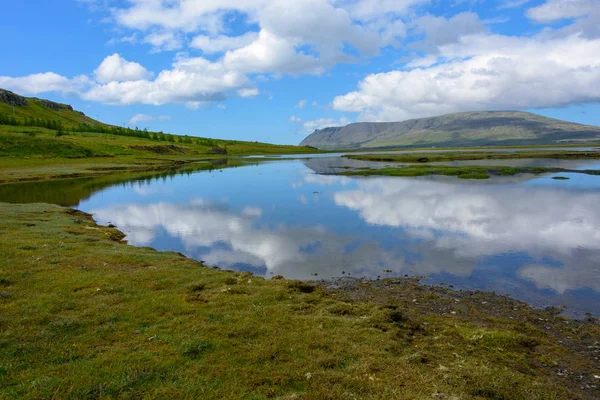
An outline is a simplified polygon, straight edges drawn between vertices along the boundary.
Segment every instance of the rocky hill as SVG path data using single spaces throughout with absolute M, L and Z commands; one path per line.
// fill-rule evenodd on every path
M 80 124 L 97 125 L 105 126 L 107 125 L 88 117 L 82 112 L 74 110 L 72 106 L 43 99 L 31 97 L 24 97 L 7 90 L 0 89 L 0 115 L 13 116 L 18 120 L 21 121 L 27 118 L 46 120 L 53 120 L 60 121 L 64 127 L 75 126 Z

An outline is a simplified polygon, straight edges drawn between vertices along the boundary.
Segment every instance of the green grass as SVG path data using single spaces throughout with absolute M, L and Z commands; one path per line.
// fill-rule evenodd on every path
M 450 150 L 432 153 L 420 152 L 415 152 L 395 154 L 375 154 L 353 155 L 346 155 L 345 157 L 356 160 L 369 161 L 389 162 L 412 163 L 447 162 L 469 160 L 491 160 L 514 159 L 547 158 L 545 159 L 600 159 L 600 151 L 570 151 L 566 150 L 556 151 L 549 150 L 545 151 L 526 150 L 511 152 L 496 152 L 474 151 L 454 152 Z
M 0 157 L 31 157 L 50 158 L 61 157 L 80 158 L 94 156 L 108 157 L 134 155 L 211 155 L 214 146 L 173 142 L 156 141 L 148 139 L 98 133 L 90 133 L 68 132 L 63 136 L 57 137 L 55 131 L 44 128 L 0 125 Z M 288 145 L 278 145 L 256 142 L 212 139 L 216 145 L 227 149 L 228 155 L 232 156 L 280 154 L 301 154 L 321 152 L 313 148 Z
M 178 254 L 131 247 L 121 242 L 122 234 L 114 229 L 97 226 L 87 214 L 47 204 L 11 205 L 0 203 L 0 358 L 0 398 L 160 398 L 245 399 L 290 398 L 323 399 L 341 398 L 408 399 L 454 398 L 467 399 L 594 399 L 599 391 L 579 390 L 579 383 L 557 375 L 554 363 L 587 381 L 595 371 L 593 361 L 581 352 L 600 331 L 594 324 L 579 324 L 576 332 L 563 319 L 493 295 L 484 298 L 494 306 L 482 306 L 481 295 L 464 295 L 458 304 L 452 291 L 424 287 L 415 282 L 383 286 L 359 299 L 348 299 L 349 292 L 330 292 L 321 287 L 278 279 L 264 280 L 245 273 L 225 272 L 205 267 Z M 580 340 L 582 345 L 572 350 L 565 346 L 569 341 Z
M 73 127 L 80 124 L 101 125 L 107 125 L 88 117 L 83 114 L 76 111 L 72 111 L 67 109 L 63 109 L 56 111 L 43 106 L 39 100 L 32 98 L 27 98 L 28 104 L 27 106 L 19 106 L 13 107 L 5 103 L 0 102 L 0 114 L 8 115 L 9 116 L 14 115 L 16 119 L 21 121 L 28 118 L 59 121 L 66 127 Z
M 598 171 L 588 171 L 568 170 L 557 168 L 527 167 L 482 166 L 463 166 L 459 167 L 447 166 L 434 166 L 425 164 L 423 165 L 415 165 L 395 167 L 379 168 L 363 168 L 352 170 L 345 170 L 337 173 L 337 175 L 352 176 L 387 176 L 410 177 L 433 175 L 455 176 L 461 179 L 489 179 L 490 175 L 501 176 L 512 176 L 518 173 L 523 173 L 540 174 L 550 172 L 566 172 L 590 174 L 598 174 Z

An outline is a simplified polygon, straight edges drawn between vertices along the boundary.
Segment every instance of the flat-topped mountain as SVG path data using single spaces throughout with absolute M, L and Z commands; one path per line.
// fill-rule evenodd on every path
M 312 146 L 321 149 L 347 149 L 397 147 L 428 147 L 437 146 L 450 147 L 467 146 L 522 145 L 559 144 L 590 142 L 600 142 L 600 127 L 579 124 L 545 117 L 532 113 L 513 111 L 480 111 L 478 112 L 465 112 L 399 122 L 379 123 L 355 123 L 342 127 L 333 127 L 317 130 L 300 143 L 304 146 Z

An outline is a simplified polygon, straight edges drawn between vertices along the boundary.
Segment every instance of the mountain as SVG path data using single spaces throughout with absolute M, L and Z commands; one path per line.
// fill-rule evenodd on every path
M 600 142 L 600 127 L 578 124 L 545 117 L 536 114 L 516 111 L 481 111 L 450 114 L 441 116 L 386 123 L 355 123 L 342 127 L 331 127 L 317 130 L 301 142 L 300 146 L 311 146 L 321 149 L 349 149 L 393 147 L 428 147 L 435 146 L 446 147 L 508 145 L 533 145 L 567 143 L 578 143 L 592 141 Z
M 17 120 L 22 121 L 28 118 L 35 119 L 58 121 L 66 128 L 86 124 L 93 126 L 109 126 L 100 122 L 88 117 L 82 112 L 74 110 L 72 106 L 43 99 L 21 96 L 8 90 L 0 89 L 0 115 L 7 116 L 14 116 Z

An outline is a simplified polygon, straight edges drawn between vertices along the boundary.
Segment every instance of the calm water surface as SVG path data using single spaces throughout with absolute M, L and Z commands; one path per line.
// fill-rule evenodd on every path
M 6 186 L 0 191 L 0 200 L 49 201 L 72 205 L 92 214 L 100 224 L 113 223 L 126 233 L 130 244 L 182 252 L 211 266 L 248 271 L 267 277 L 278 275 L 300 279 L 320 279 L 347 275 L 372 278 L 411 275 L 425 276 L 428 283 L 447 283 L 459 288 L 493 290 L 539 305 L 567 305 L 573 316 L 589 311 L 600 315 L 600 177 L 568 173 L 569 181 L 555 181 L 549 176 L 520 175 L 475 182 L 446 177 L 404 178 L 354 178 L 319 175 L 342 162 L 338 157 L 268 162 L 245 167 L 193 173 L 102 187 L 86 180 L 86 191 L 74 184 L 54 190 L 37 184 Z M 57 190 L 62 192 L 59 200 L 50 196 Z

